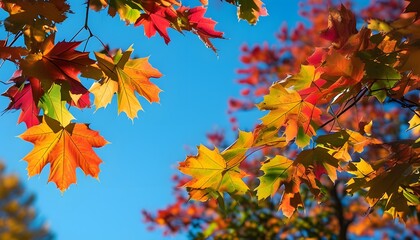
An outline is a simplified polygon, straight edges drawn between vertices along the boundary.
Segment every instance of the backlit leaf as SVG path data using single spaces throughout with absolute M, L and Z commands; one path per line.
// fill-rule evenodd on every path
M 79 42 L 60 42 L 54 45 L 54 34 L 52 34 L 44 41 L 41 52 L 29 54 L 21 63 L 21 67 L 24 75 L 37 78 L 41 81 L 42 85 L 45 90 L 49 89 L 53 82 L 58 81 L 70 81 L 72 80 L 79 81 L 78 76 L 81 72 L 87 71 L 94 62 L 94 61 L 89 58 L 89 52 L 80 52 L 74 49 L 81 43 Z
M 34 79 L 30 84 L 25 84 L 22 89 L 15 86 L 10 87 L 5 93 L 1 95 L 9 97 L 11 101 L 6 110 L 17 109 L 22 109 L 18 119 L 18 123 L 25 122 L 27 128 L 31 127 L 40 123 L 39 118 L 39 114 L 40 110 L 37 106 L 39 99 L 35 99 L 37 94 L 33 94 L 33 91 L 40 91 L 40 84 L 38 80 Z
M 347 191 L 352 194 L 363 188 L 368 181 L 376 176 L 375 172 L 371 165 L 364 160 L 365 159 L 360 159 L 360 161 L 358 162 L 351 162 L 349 166 L 350 166 L 349 170 L 347 171 L 355 177 L 350 178 L 346 184 L 347 186 Z
M 22 134 L 19 137 L 26 141 L 30 142 L 34 144 L 34 149 L 27 155 L 23 159 L 28 162 L 27 170 L 30 177 L 40 173 L 46 164 L 50 164 L 50 172 L 48 181 L 54 182 L 61 191 L 65 191 L 72 183 L 76 183 L 76 168 L 81 168 L 85 174 L 98 178 L 99 171 L 99 164 L 102 162 L 92 148 L 103 147 L 107 142 L 104 138 L 100 136 L 98 132 L 91 130 L 87 124 L 81 124 L 71 123 L 64 127 L 60 126 L 58 122 L 46 116 L 41 124 L 28 129 Z
M 264 97 L 264 101 L 257 105 L 260 110 L 271 110 L 268 114 L 261 118 L 263 125 L 269 127 L 274 126 L 277 130 L 284 126 L 285 128 L 286 141 L 288 142 L 296 138 L 296 142 L 300 148 L 309 144 L 307 137 L 309 138 L 316 134 L 315 129 L 311 123 L 320 121 L 321 110 L 312 104 L 303 100 L 297 91 L 286 89 L 279 84 L 275 84 L 270 87 L 270 93 Z
M 408 123 L 409 123 L 409 126 L 408 130 L 412 130 L 413 132 L 418 134 L 419 132 L 420 134 L 420 116 L 419 118 L 420 114 L 420 111 L 415 111 L 415 113 L 411 119 L 410 119 Z
M 361 153 L 364 149 L 365 147 L 371 144 L 380 144 L 383 142 L 378 139 L 372 137 L 366 136 L 364 136 L 357 132 L 349 130 L 346 130 L 349 136 L 349 144 L 353 147 L 354 151 Z
M 68 125 L 74 118 L 73 116 L 66 107 L 66 100 L 63 100 L 62 95 L 62 87 L 57 84 L 53 84 L 50 90 L 43 95 L 40 100 L 40 106 L 43 110 L 45 115 L 59 122 L 63 127 Z
M 137 112 L 142 109 L 142 108 L 135 94 L 135 91 L 150 102 L 159 102 L 159 94 L 161 90 L 154 84 L 150 82 L 150 78 L 158 78 L 162 76 L 161 73 L 150 65 L 147 58 L 130 59 L 130 56 L 133 51 L 131 47 L 123 53 L 120 49 L 113 58 L 107 56 L 101 53 L 95 53 L 98 62 L 97 64 L 103 72 L 103 74 L 100 81 L 93 84 L 90 90 L 95 96 L 94 102 L 97 108 L 105 107 L 111 102 L 113 94 L 116 93 L 118 98 L 118 113 L 125 112 L 130 119 L 137 117 Z
M 164 38 L 165 43 L 168 44 L 170 41 L 170 39 L 166 29 L 170 27 L 171 23 L 166 16 L 171 14 L 173 18 L 177 16 L 172 12 L 166 8 L 158 6 L 154 6 L 150 11 L 146 13 L 142 13 L 137 19 L 135 23 L 135 26 L 143 25 L 145 34 L 149 38 L 153 36 L 157 33 Z
M 392 89 L 396 82 L 397 82 L 401 79 L 401 75 L 397 70 L 390 66 L 372 61 L 366 63 L 366 72 L 367 78 L 374 82 L 371 88 L 372 95 L 374 95 L 379 101 L 383 102 L 387 96 L 387 92 Z
M 199 38 L 203 41 L 206 46 L 210 48 L 214 51 L 216 51 L 216 49 L 210 40 L 212 38 L 219 38 L 223 39 L 223 32 L 217 31 L 215 29 L 216 22 L 213 20 L 204 16 L 206 12 L 206 8 L 202 7 L 188 8 L 182 7 L 177 10 L 178 14 L 181 14 L 184 19 L 188 19 L 188 23 L 181 29 L 191 31 L 196 34 L 197 34 Z
M 216 191 L 221 193 L 226 192 L 233 194 L 243 194 L 248 191 L 248 186 L 244 183 L 242 179 L 246 174 L 237 167 L 228 167 L 226 161 L 217 149 L 211 150 L 201 145 L 198 149 L 198 156 L 188 156 L 185 161 L 180 163 L 179 170 L 183 173 L 191 176 L 193 178 L 184 185 L 187 189 L 202 192 L 207 190 Z M 203 194 L 199 194 L 199 197 L 190 194 L 190 198 L 197 200 L 208 200 Z
M 285 157 L 278 155 L 273 158 L 268 160 L 267 160 L 262 164 L 261 169 L 265 174 L 259 178 L 260 182 L 258 187 L 256 188 L 258 200 L 265 199 L 270 196 L 273 197 L 277 192 L 280 186 L 292 180 L 293 174 L 295 170 L 295 166 L 293 166 L 293 161 L 288 159 Z
M 312 82 L 318 79 L 320 75 L 319 73 L 315 74 L 315 67 L 311 65 L 301 65 L 300 72 L 286 79 L 285 85 L 283 86 L 287 88 L 292 87 L 293 89 L 298 91 L 306 88 L 310 86 Z
M 137 2 L 128 0 L 110 0 L 109 3 L 109 8 L 108 13 L 112 16 L 116 16 L 114 15 L 118 12 L 120 18 L 128 23 L 133 23 L 138 19 L 140 15 L 140 11 L 141 7 L 140 6 Z M 106 6 L 106 2 L 103 2 L 103 0 L 99 0 L 101 1 L 95 4 L 96 8 L 99 8 L 99 6 Z
M 263 5 L 264 3 L 260 0 L 226 0 L 226 2 L 228 2 L 237 6 L 238 6 L 238 18 L 247 20 L 250 24 L 256 24 L 260 16 L 264 16 L 268 15 L 267 11 Z
M 247 152 L 252 145 L 254 141 L 253 134 L 249 132 L 239 131 L 239 135 L 237 140 L 235 141 L 233 145 L 230 146 L 221 153 L 222 157 L 225 159 L 227 163 L 227 167 L 231 167 L 238 166 L 244 159 Z

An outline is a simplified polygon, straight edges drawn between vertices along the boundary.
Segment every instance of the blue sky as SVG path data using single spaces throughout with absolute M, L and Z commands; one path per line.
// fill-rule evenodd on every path
M 135 56 L 143 57 L 150 56 L 150 63 L 165 75 L 161 78 L 153 81 L 162 89 L 160 104 L 148 104 L 146 100 L 141 100 L 144 109 L 134 123 L 123 114 L 117 115 L 116 99 L 105 109 L 71 110 L 79 122 L 91 123 L 91 127 L 112 143 L 96 151 L 104 162 L 101 166 L 100 181 L 87 177 L 78 169 L 78 184 L 72 186 L 62 195 L 53 183 L 47 184 L 49 166 L 45 167 L 41 175 L 27 179 L 26 162 L 20 160 L 32 149 L 32 145 L 16 137 L 25 131 L 25 124 L 17 125 L 18 112 L 9 112 L 0 116 L 2 131 L 0 138 L 0 159 L 6 162 L 8 172 L 18 174 L 28 190 L 37 195 L 36 208 L 59 239 L 162 239 L 162 232 L 148 232 L 142 221 L 141 209 L 151 210 L 163 207 L 172 202 L 170 177 L 177 172 L 176 167 L 186 156 L 185 146 L 193 147 L 206 142 L 205 134 L 216 127 L 231 129 L 226 112 L 228 98 L 239 94 L 239 86 L 234 82 L 238 77 L 234 71 L 242 66 L 239 61 L 241 44 L 247 43 L 251 45 L 264 42 L 275 43 L 275 33 L 286 19 L 293 27 L 298 19 L 298 1 L 289 1 L 267 0 L 266 4 L 270 16 L 261 18 L 256 26 L 250 26 L 244 21 L 237 20 L 235 7 L 212 0 L 206 15 L 217 21 L 216 29 L 225 32 L 226 40 L 213 40 L 214 44 L 219 50 L 217 56 L 200 41 L 197 36 L 190 33 L 180 34 L 175 31 L 168 30 L 172 41 L 167 46 L 159 36 L 148 39 L 144 36 L 142 27 L 135 28 L 127 26 L 116 18 L 112 19 L 104 13 L 91 12 L 89 25 L 95 35 L 112 47 L 126 49 L 133 43 Z M 57 40 L 70 39 L 84 23 L 84 6 L 78 1 L 71 1 L 73 14 L 69 14 L 69 19 L 65 24 L 58 26 Z M 0 80 L 6 81 L 12 74 L 13 67 L 6 64 L 0 70 Z M 88 50 L 100 50 L 100 43 L 93 38 L 88 45 Z M 4 97 L 0 99 L 1 108 L 7 107 L 8 99 Z M 240 122 L 250 125 L 258 120 L 251 118 Z M 186 0 L 183 5 L 195 5 L 198 0 Z M 7 86 L 1 85 L 0 91 L 4 92 Z M 4 13 L 0 13 L 0 18 L 4 19 Z M 92 83 L 84 81 L 87 87 Z M 178 239 L 186 238 L 179 235 Z M 0 36 L 4 39 L 4 32 Z

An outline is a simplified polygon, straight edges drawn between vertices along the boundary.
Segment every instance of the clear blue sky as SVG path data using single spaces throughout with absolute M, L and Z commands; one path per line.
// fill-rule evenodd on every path
M 87 177 L 78 169 L 78 184 L 72 186 L 62 195 L 53 183 L 47 184 L 49 165 L 45 168 L 40 176 L 27 179 L 26 162 L 20 160 L 32 149 L 32 145 L 16 137 L 25 131 L 24 124 L 16 125 L 19 112 L 9 112 L 0 117 L 2 132 L 0 136 L 0 159 L 6 162 L 8 171 L 19 175 L 28 190 L 37 195 L 36 208 L 59 239 L 67 240 L 82 239 L 162 239 L 161 232 L 148 232 L 142 221 L 141 209 L 151 210 L 161 208 L 172 202 L 172 185 L 170 178 L 176 171 L 176 165 L 186 157 L 185 145 L 192 147 L 206 142 L 205 134 L 216 127 L 230 129 L 226 112 L 228 98 L 239 94 L 239 86 L 234 82 L 237 77 L 235 70 L 241 67 L 239 60 L 241 44 L 248 43 L 276 42 L 274 34 L 286 19 L 292 27 L 299 18 L 297 13 L 298 1 L 265 0 L 270 16 L 261 18 L 256 26 L 250 26 L 244 21 L 237 22 L 236 7 L 216 1 L 211 1 L 207 15 L 219 22 L 215 29 L 225 32 L 226 40 L 213 40 L 214 44 L 219 50 L 218 57 L 199 40 L 196 35 L 189 33 L 182 35 L 174 31 L 168 30 L 172 40 L 167 47 L 159 36 L 148 39 L 144 36 L 142 27 L 127 27 L 119 19 L 106 16 L 106 12 L 100 13 L 90 12 L 90 26 L 93 32 L 112 47 L 125 49 L 134 44 L 134 55 L 142 57 L 150 55 L 150 62 L 164 74 L 163 78 L 153 81 L 163 90 L 160 104 L 149 104 L 145 101 L 141 101 L 145 111 L 139 113 L 139 118 L 132 123 L 123 113 L 118 117 L 115 97 L 111 105 L 94 113 L 94 109 L 80 111 L 76 109 L 71 110 L 79 122 L 91 123 L 91 128 L 98 131 L 112 143 L 96 151 L 104 162 L 101 166 L 100 181 Z M 63 25 L 58 26 L 57 39 L 70 39 L 79 28 L 83 26 L 84 16 L 84 7 L 80 1 L 71 1 L 73 14 L 69 14 L 69 21 Z M 6 81 L 11 75 L 13 69 L 6 64 L 0 70 L 0 80 Z M 88 50 L 99 50 L 101 45 L 93 38 L 88 46 Z M 0 100 L 0 106 L 3 110 L 8 105 L 8 99 L 3 96 Z M 189 0 L 182 2 L 187 5 L 197 4 L 199 0 Z M 248 122 L 249 126 L 257 119 L 251 118 Z M 1 85 L 0 91 L 4 92 L 7 86 Z M 4 13 L 0 13 L 0 18 L 4 20 Z M 186 238 L 181 235 L 178 239 Z

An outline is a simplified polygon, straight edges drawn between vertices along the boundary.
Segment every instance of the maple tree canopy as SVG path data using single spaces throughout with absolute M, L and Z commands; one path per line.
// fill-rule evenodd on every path
M 406 220 L 410 209 L 420 204 L 420 106 L 419 102 L 420 72 L 418 61 L 420 57 L 420 7 L 417 0 L 406 1 L 403 12 L 396 14 L 393 19 L 381 20 L 380 11 L 371 11 L 373 15 L 359 28 L 353 12 L 343 4 L 330 9 L 328 19 L 322 27 L 307 32 L 302 24 L 291 34 L 284 28 L 278 38 L 285 43 L 300 40 L 298 44 L 276 54 L 268 47 L 244 48 L 245 55 L 241 60 L 252 67 L 238 72 L 247 76 L 238 82 L 249 86 L 242 94 L 254 99 L 245 103 L 234 99 L 230 101 L 230 112 L 240 109 L 257 109 L 265 114 L 258 125 L 250 132 L 238 131 L 238 139 L 228 147 L 211 149 L 201 144 L 196 155 L 187 157 L 179 166 L 179 170 L 191 178 L 182 184 L 187 188 L 190 199 L 204 201 L 214 198 L 222 206 L 227 195 L 233 198 L 253 193 L 259 201 L 282 194 L 278 209 L 289 218 L 304 206 L 303 185 L 317 200 L 322 200 L 329 185 L 335 187 L 341 177 L 346 175 L 345 194 L 362 194 L 371 209 L 382 204 L 386 214 Z M 109 49 L 90 29 L 88 18 L 90 11 L 106 11 L 112 17 L 117 16 L 128 25 L 143 27 L 146 37 L 160 36 L 166 44 L 170 43 L 170 28 L 181 33 L 190 32 L 198 36 L 205 46 L 216 52 L 213 39 L 224 39 L 223 32 L 216 30 L 216 21 L 206 17 L 206 0 L 197 1 L 197 6 L 189 7 L 176 0 L 87 0 L 85 23 L 69 42 L 56 39 L 57 27 L 72 13 L 70 4 L 64 0 L 2 0 L 0 6 L 7 15 L 3 22 L 8 37 L 0 42 L 0 59 L 14 63 L 17 69 L 8 82 L 11 86 L 2 94 L 11 100 L 6 109 L 22 111 L 17 122 L 26 124 L 27 130 L 19 137 L 34 144 L 34 149 L 23 158 L 28 162 L 28 176 L 39 174 L 46 164 L 50 164 L 49 181 L 53 181 L 62 192 L 76 181 L 76 168 L 81 168 L 85 174 L 98 178 L 101 160 L 92 149 L 106 145 L 107 141 L 96 131 L 90 129 L 88 124 L 75 122 L 72 111 L 89 107 L 93 96 L 96 109 L 105 108 L 117 94 L 118 113 L 124 112 L 132 121 L 142 108 L 137 94 L 152 103 L 159 102 L 160 89 L 153 82 L 163 75 L 150 64 L 147 57 L 139 58 L 131 57 L 134 50 L 131 46 L 126 51 Z M 255 25 L 260 17 L 268 13 L 261 0 L 223 0 L 237 8 L 237 17 Z M 246 179 L 250 176 L 243 166 L 251 154 L 258 151 L 266 158 L 259 165 L 258 186 L 249 185 Z M 75 41 L 82 30 L 90 33 L 85 45 L 92 39 L 97 39 L 105 49 L 94 52 L 79 49 L 81 42 Z M 91 88 L 86 87 L 80 80 L 80 76 L 92 81 Z M 392 119 L 387 112 L 396 106 L 398 115 Z M 383 134 L 383 128 L 394 134 Z M 261 71 L 262 65 L 269 67 Z M 294 58 L 285 57 L 286 53 Z
M 190 198 L 202 201 L 212 197 L 221 202 L 228 194 L 234 199 L 245 194 L 247 187 L 242 184 L 249 182 L 247 194 L 255 194 L 259 201 L 282 194 L 278 209 L 289 218 L 300 208 L 304 207 L 301 184 L 307 187 L 316 199 L 323 199 L 326 186 L 342 181 L 343 177 L 347 176 L 346 190 L 348 194 L 362 194 L 371 208 L 383 204 L 385 213 L 406 220 L 411 213 L 410 209 L 420 203 L 420 174 L 420 123 L 419 104 L 420 82 L 418 64 L 418 45 L 420 26 L 418 19 L 419 5 L 410 0 L 403 12 L 394 20 L 388 22 L 377 19 L 369 19 L 367 25 L 357 29 L 356 18 L 352 11 L 343 5 L 330 9 L 328 21 L 323 30 L 318 32 L 320 36 L 319 45 L 314 45 L 303 59 L 294 65 L 295 71 L 290 75 L 281 75 L 283 70 L 280 62 L 283 57 L 276 57 L 274 50 L 254 48 L 250 53 L 250 57 L 241 59 L 255 68 L 239 72 L 250 75 L 249 79 L 241 79 L 240 83 L 252 86 L 242 95 L 250 97 L 252 88 L 256 97 L 260 96 L 258 84 L 267 89 L 255 107 L 265 113 L 257 127 L 251 132 L 240 132 L 237 142 L 242 142 L 245 135 L 249 136 L 249 143 L 240 154 L 250 154 L 261 149 L 266 159 L 260 167 L 259 185 L 252 187 L 253 181 L 246 181 L 249 175 L 241 166 L 248 158 L 238 157 L 234 168 L 228 168 L 229 161 L 216 149 L 211 151 L 203 146 L 199 147 L 197 156 L 189 156 L 178 166 L 181 172 L 192 177 L 185 184 Z M 397 103 L 399 114 L 406 116 L 402 125 L 392 125 L 398 129 L 392 137 L 381 132 L 383 119 L 378 119 L 377 114 L 392 108 Z M 254 108 L 246 102 L 235 101 L 232 105 L 232 110 Z M 231 181 L 231 187 L 226 187 L 226 177 Z M 234 170 L 234 177 L 229 174 Z M 399 131 L 402 126 L 404 133 Z M 262 65 L 268 66 L 265 70 Z

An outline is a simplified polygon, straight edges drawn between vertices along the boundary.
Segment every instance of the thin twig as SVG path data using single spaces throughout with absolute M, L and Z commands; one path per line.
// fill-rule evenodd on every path
M 339 118 L 339 117 L 357 104 L 367 92 L 368 90 L 368 88 L 364 88 L 361 92 L 359 92 L 360 95 L 354 99 L 354 102 L 352 103 L 339 113 L 334 117 L 329 120 L 320 126 L 319 129 L 321 129 L 333 121 Z

